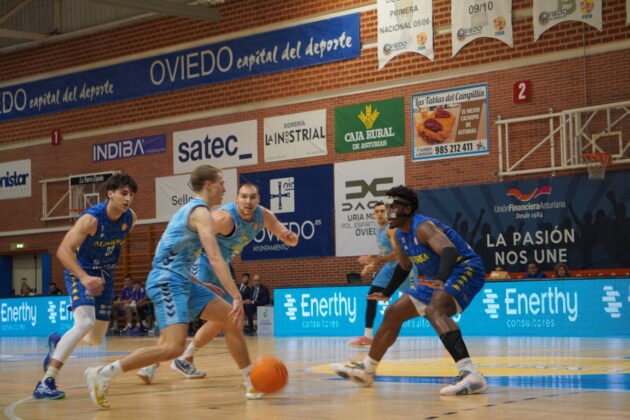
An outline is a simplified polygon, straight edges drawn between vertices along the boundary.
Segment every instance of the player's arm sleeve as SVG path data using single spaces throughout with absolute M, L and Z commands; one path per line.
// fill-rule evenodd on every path
M 440 260 L 440 265 L 439 270 L 435 278 L 439 280 L 446 281 L 450 276 L 452 269 L 457 263 L 457 259 L 459 256 L 459 251 L 453 246 L 443 248 Z
M 382 292 L 384 296 L 390 297 L 400 286 L 405 280 L 409 274 L 411 270 L 406 270 L 401 267 L 400 263 L 397 264 L 391 279 L 388 284 L 386 288 Z

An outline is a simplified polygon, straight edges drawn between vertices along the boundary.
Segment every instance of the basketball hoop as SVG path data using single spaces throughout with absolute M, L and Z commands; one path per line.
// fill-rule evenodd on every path
M 586 154 L 581 155 L 584 160 L 587 167 L 589 179 L 604 179 L 607 166 L 612 163 L 612 158 L 611 154 L 607 153 L 590 153 Z

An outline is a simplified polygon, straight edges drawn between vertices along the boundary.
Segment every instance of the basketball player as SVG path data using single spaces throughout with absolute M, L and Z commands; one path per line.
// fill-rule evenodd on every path
M 212 211 L 213 218 L 217 234 L 216 238 L 223 258 L 229 262 L 265 228 L 275 235 L 288 246 L 296 246 L 298 242 L 298 236 L 283 225 L 271 211 L 259 204 L 260 198 L 258 187 L 251 183 L 245 183 L 239 187 L 236 201 Z M 215 338 L 221 331 L 221 325 L 207 321 L 197 332 L 183 354 L 171 363 L 171 369 L 190 379 L 202 378 L 206 376 L 206 372 L 197 370 L 194 364 L 194 356 L 197 351 Z M 201 254 L 192 269 L 192 274 L 205 282 L 222 287 L 205 254 Z M 142 369 L 136 374 L 147 383 L 151 382 L 156 370 L 157 365 L 151 365 Z M 231 302 L 228 294 L 226 300 Z
M 107 396 L 111 380 L 120 373 L 172 359 L 182 354 L 185 348 L 189 319 L 196 317 L 199 313 L 201 318 L 219 324 L 224 332 L 229 350 L 246 380 L 248 393 L 254 398 L 258 397 L 249 380 L 251 364 L 245 340 L 241 330 L 244 316 L 242 300 L 219 249 L 215 236 L 217 232 L 209 207 L 220 204 L 225 190 L 222 171 L 206 164 L 196 168 L 191 175 L 190 184 L 195 193 L 195 198 L 178 210 L 167 225 L 156 250 L 152 268 L 146 284 L 147 293 L 154 304 L 156 317 L 161 332 L 157 344 L 137 350 L 127 356 L 108 365 L 89 368 L 84 372 L 92 401 L 102 410 L 110 407 Z M 232 306 L 207 288 L 189 279 L 189 270 L 203 248 L 206 252 L 209 261 L 221 284 L 233 299 Z
M 373 383 L 377 366 L 387 350 L 396 340 L 403 322 L 418 316 L 426 317 L 438 334 L 443 344 L 454 360 L 459 370 L 459 376 L 449 385 L 441 389 L 441 395 L 461 395 L 481 393 L 487 389 L 486 379 L 475 368 L 470 358 L 458 326 L 450 317 L 463 311 L 485 283 L 485 272 L 481 259 L 472 249 L 454 230 L 437 220 L 415 213 L 419 206 L 415 191 L 403 186 L 397 186 L 388 191 L 388 217 L 390 228 L 396 228 L 398 262 L 391 283 L 381 292 L 372 293 L 368 298 L 380 300 L 387 300 L 407 276 L 413 264 L 425 280 L 410 287 L 406 294 L 388 308 L 364 362 L 347 365 L 335 364 L 331 366 L 338 375 L 362 386 L 369 386 Z
M 378 202 L 374 208 L 374 218 L 377 224 L 376 233 L 376 239 L 379 250 L 379 255 L 366 255 L 359 257 L 358 262 L 365 265 L 361 273 L 363 275 L 371 273 L 377 265 L 382 265 L 381 269 L 377 272 L 373 279 L 368 295 L 377 292 L 382 292 L 390 281 L 394 272 L 396 265 L 396 254 L 393 249 L 395 230 L 388 227 L 386 205 L 382 202 Z M 365 326 L 364 335 L 349 343 L 349 346 L 359 348 L 369 348 L 373 340 L 373 326 L 376 315 L 377 305 L 377 301 L 372 299 L 368 299 L 365 320 Z M 406 281 L 407 285 L 417 278 L 415 269 L 412 269 Z
M 112 303 L 114 296 L 112 271 L 119 258 L 121 245 L 136 222 L 136 214 L 129 208 L 137 190 L 137 184 L 132 177 L 122 172 L 111 176 L 106 182 L 107 201 L 96 205 L 83 212 L 74 225 L 64 237 L 57 251 L 57 256 L 64 267 L 66 288 L 70 296 L 74 321 L 73 327 L 65 333 L 62 337 L 55 333 L 49 336 L 49 350 L 44 362 L 44 376 L 33 392 L 33 397 L 39 399 L 64 399 L 65 393 L 57 389 L 55 380 L 59 370 L 78 344 L 99 345 L 107 331 L 112 309 Z

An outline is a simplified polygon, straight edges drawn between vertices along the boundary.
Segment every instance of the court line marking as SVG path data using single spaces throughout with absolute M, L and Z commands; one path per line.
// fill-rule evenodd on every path
M 17 407 L 22 404 L 30 400 L 36 399 L 31 395 L 29 397 L 23 398 L 12 403 L 7 406 L 4 411 L 4 415 L 11 420 L 23 420 L 21 417 L 17 416 L 14 412 Z M 85 387 L 88 385 L 74 385 L 76 386 L 65 387 L 68 389 L 75 389 Z

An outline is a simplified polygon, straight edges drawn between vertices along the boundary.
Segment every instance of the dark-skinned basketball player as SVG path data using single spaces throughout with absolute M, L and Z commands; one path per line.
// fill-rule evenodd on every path
M 388 219 L 390 228 L 397 228 L 396 233 L 398 265 L 388 286 L 381 292 L 371 294 L 367 298 L 386 301 L 402 283 L 413 266 L 424 279 L 421 283 L 412 285 L 402 297 L 387 309 L 382 323 L 377 332 L 368 354 L 362 363 L 355 363 L 347 365 L 335 364 L 331 366 L 338 375 L 362 386 L 369 386 L 373 383 L 377 366 L 389 347 L 394 344 L 405 321 L 423 315 L 431 324 L 458 367 L 459 374 L 451 384 L 441 389 L 441 395 L 463 395 L 481 393 L 487 390 L 486 379 L 474 367 L 458 326 L 450 317 L 463 311 L 469 304 L 485 283 L 485 271 L 481 259 L 474 251 L 455 231 L 438 220 L 415 213 L 419 206 L 417 196 L 412 189 L 399 185 L 387 191 Z

